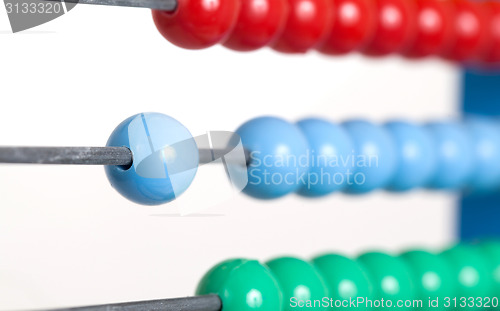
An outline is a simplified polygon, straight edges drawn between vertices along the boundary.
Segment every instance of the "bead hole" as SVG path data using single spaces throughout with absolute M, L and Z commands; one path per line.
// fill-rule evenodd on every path
M 130 164 L 124 165 L 117 165 L 118 168 L 124 171 L 127 171 L 132 167 L 134 159 L 133 154 L 133 152 L 126 146 L 122 146 L 126 148 L 130 151 L 132 158 L 132 162 L 131 160 Z

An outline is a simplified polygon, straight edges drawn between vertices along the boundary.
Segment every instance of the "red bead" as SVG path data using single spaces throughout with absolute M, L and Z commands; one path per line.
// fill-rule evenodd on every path
M 372 34 L 373 24 L 375 20 L 375 14 L 374 9 L 368 0 L 335 0 L 334 21 L 330 33 L 325 41 L 318 49 L 322 53 L 335 55 L 336 54 L 344 54 L 360 48 Z
M 449 11 L 441 2 L 440 0 L 415 0 L 416 10 L 417 8 L 416 25 L 416 35 L 413 42 L 410 43 L 405 49 L 403 54 L 409 57 L 421 57 L 440 54 L 447 44 L 446 39 L 449 39 L 451 28 L 452 18 Z
M 445 49 L 442 54 L 444 58 L 457 61 L 461 61 L 470 60 L 479 56 L 484 51 L 486 35 L 486 24 L 485 20 L 487 16 L 483 10 L 484 8 L 474 1 L 462 0 L 444 2 L 449 6 L 453 13 L 453 18 L 450 43 Z
M 235 25 L 239 11 L 240 4 L 240 0 L 178 0 L 177 9 L 173 12 L 153 10 L 153 17 L 156 27 L 163 36 L 172 43 L 180 47 L 188 49 L 200 49 L 209 47 L 224 40 Z
M 488 63 L 500 63 L 500 2 L 496 1 L 488 1 L 482 3 L 488 13 L 489 17 L 487 20 L 487 46 L 484 53 L 481 58 L 482 61 Z
M 364 54 L 378 56 L 385 55 L 402 50 L 408 43 L 412 41 L 415 35 L 416 25 L 416 9 L 411 0 L 373 0 L 375 4 L 375 11 L 376 17 L 374 35 L 363 50 Z
M 287 0 L 243 0 L 238 19 L 236 25 L 227 41 L 224 44 L 225 47 L 239 51 L 249 51 L 261 48 L 269 44 L 280 35 L 284 28 L 288 16 L 289 8 Z
M 332 0 L 288 0 L 290 6 L 290 10 L 284 31 L 278 39 L 273 45 L 273 49 L 286 53 L 303 53 L 320 44 L 322 40 L 326 38 L 333 22 L 333 4 Z

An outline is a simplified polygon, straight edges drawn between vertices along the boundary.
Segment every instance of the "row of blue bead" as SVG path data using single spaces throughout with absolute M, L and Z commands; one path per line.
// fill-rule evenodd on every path
M 253 197 L 266 199 L 275 198 L 294 192 L 306 197 L 316 197 L 339 191 L 350 193 L 363 193 L 382 188 L 393 191 L 404 191 L 421 187 L 450 190 L 469 189 L 476 191 L 491 191 L 500 187 L 500 123 L 490 119 L 468 118 L 463 121 L 446 121 L 432 122 L 421 125 L 403 121 L 393 121 L 380 125 L 362 120 L 353 120 L 338 124 L 321 119 L 311 118 L 302 120 L 294 124 L 276 117 L 260 117 L 248 121 L 236 131 L 240 136 L 244 147 L 251 152 L 251 160 L 248 169 L 249 183 L 243 191 Z
M 363 193 L 382 188 L 394 191 L 404 191 L 421 187 L 453 190 L 466 189 L 485 192 L 500 188 L 500 122 L 490 119 L 468 118 L 463 121 L 441 121 L 419 125 L 403 121 L 393 121 L 380 125 L 361 120 L 355 120 L 337 124 L 325 120 L 312 118 L 302 120 L 294 124 L 276 117 L 261 117 L 250 120 L 236 130 L 250 155 L 248 170 L 248 183 L 243 191 L 253 197 L 267 199 L 280 197 L 293 192 L 309 197 L 321 196 L 338 191 L 350 193 Z M 125 197 L 139 204 L 154 205 L 169 202 L 184 192 L 190 185 L 196 173 L 199 159 L 197 145 L 190 132 L 176 120 L 160 113 L 143 113 L 128 118 L 115 129 L 108 141 L 107 146 L 127 146 L 132 152 L 134 160 L 131 167 L 108 166 L 105 171 L 113 187 Z

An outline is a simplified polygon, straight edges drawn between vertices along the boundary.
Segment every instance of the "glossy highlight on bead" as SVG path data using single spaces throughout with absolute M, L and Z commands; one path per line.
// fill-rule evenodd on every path
M 367 252 L 358 257 L 358 261 L 367 268 L 369 277 L 372 283 L 374 292 L 374 297 L 377 299 L 382 299 L 394 301 L 410 299 L 415 296 L 413 284 L 411 278 L 410 272 L 407 265 L 400 258 L 379 252 Z
M 368 276 L 366 268 L 357 261 L 338 254 L 326 254 L 313 258 L 312 262 L 323 277 L 327 287 L 328 291 L 330 297 L 337 300 L 349 300 L 350 298 L 356 300 L 359 298 L 366 299 L 373 299 L 373 288 Z M 348 306 L 342 306 L 349 310 L 356 310 L 365 311 L 371 309 L 364 305 L 356 307 Z
M 475 162 L 472 145 L 472 139 L 465 126 L 461 123 L 450 121 L 444 121 L 440 122 L 433 122 L 426 125 L 427 130 L 430 132 L 436 148 L 437 164 L 436 168 L 429 182 L 429 187 L 437 189 L 461 189 L 467 184 L 474 168 Z
M 176 45 L 186 49 L 200 49 L 207 48 L 221 42 L 229 36 L 231 31 L 235 25 L 238 15 L 240 2 L 236 0 L 215 0 L 211 1 L 199 0 L 178 0 L 178 4 L 175 12 L 153 10 L 153 19 L 158 30 L 167 40 Z
M 415 0 L 416 12 L 416 27 L 415 38 L 404 48 L 403 53 L 405 56 L 412 57 L 422 57 L 440 54 L 449 44 L 452 28 L 452 16 L 450 11 L 440 0 Z
M 272 43 L 280 36 L 284 29 L 290 9 L 288 0 L 249 0 L 241 2 L 241 7 L 236 24 L 229 37 L 223 44 L 227 48 L 238 51 L 252 51 L 266 46 Z
M 371 0 L 339 0 L 334 2 L 334 13 L 333 24 L 330 32 L 325 40 L 317 49 L 322 53 L 332 55 L 336 55 L 348 53 L 359 49 L 366 44 L 373 34 L 375 15 L 373 4 Z
M 476 192 L 491 192 L 499 189 L 500 179 L 500 154 L 500 124 L 488 119 L 475 117 L 471 117 L 465 120 L 467 130 L 471 136 L 473 155 L 475 159 L 475 165 L 468 183 L 468 187 Z
M 387 187 L 389 190 L 398 191 L 404 191 L 425 186 L 433 175 L 436 168 L 437 162 L 436 147 L 429 132 L 424 128 L 418 125 L 402 121 L 392 121 L 385 124 L 385 128 L 389 131 L 394 141 L 398 159 L 397 167 L 391 180 Z
M 402 0 L 374 0 L 375 8 L 375 22 L 374 35 L 363 50 L 365 54 L 373 56 L 380 56 L 385 55 L 403 50 L 414 38 L 416 29 L 416 21 L 415 10 L 412 1 Z
M 453 278 L 453 273 L 451 268 L 447 262 L 442 256 L 423 250 L 413 250 L 401 254 L 400 257 L 406 264 L 409 268 L 410 275 L 413 281 L 415 298 L 421 299 L 423 301 L 431 299 L 438 299 L 442 297 L 453 297 L 456 285 Z M 427 304 L 421 306 L 426 310 L 430 310 L 434 309 Z
M 487 16 L 483 6 L 474 1 L 458 0 L 444 2 L 452 12 L 453 20 L 451 32 L 451 43 L 442 51 L 442 56 L 447 59 L 462 62 L 478 58 L 484 51 L 487 38 L 486 20 Z
M 196 290 L 196 295 L 214 294 L 218 294 L 222 301 L 224 310 L 231 311 L 252 311 L 256 310 L 263 311 L 271 311 L 282 310 L 283 304 L 283 292 L 275 277 L 269 268 L 255 260 L 239 259 L 232 259 L 223 262 L 217 265 L 207 272 L 200 282 Z
M 284 311 L 291 311 L 296 309 L 299 305 L 299 301 L 314 300 L 320 300 L 329 295 L 326 285 L 323 278 L 315 267 L 306 261 L 292 257 L 280 257 L 265 263 L 271 270 L 280 285 L 283 295 L 283 301 Z M 314 310 L 327 310 L 327 307 L 319 307 Z M 306 308 L 299 308 L 300 309 L 308 310 Z
M 321 43 L 329 33 L 334 18 L 333 11 L 333 2 L 328 0 L 288 0 L 290 8 L 289 15 L 284 29 L 281 35 L 272 46 L 275 50 L 285 53 L 304 53 Z
M 480 250 L 470 245 L 464 244 L 459 244 L 445 251 L 441 254 L 450 266 L 453 280 L 456 285 L 456 291 L 457 297 L 474 297 L 483 296 L 487 297 L 491 296 L 493 288 L 492 278 L 490 276 L 489 278 L 488 261 L 487 257 L 483 256 Z M 478 306 L 470 307 L 470 310 L 476 310 L 480 309 Z

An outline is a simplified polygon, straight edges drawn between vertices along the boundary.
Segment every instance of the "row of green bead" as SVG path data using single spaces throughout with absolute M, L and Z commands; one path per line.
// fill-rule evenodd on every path
M 347 301 L 342 308 L 353 309 L 353 305 L 347 305 L 348 300 L 367 301 L 354 307 L 363 311 L 380 308 L 375 300 L 390 300 L 394 308 L 398 301 L 423 300 L 421 307 L 424 311 L 434 309 L 458 309 L 449 307 L 445 308 L 444 300 L 465 297 L 491 298 L 500 296 L 500 241 L 486 241 L 478 244 L 459 244 L 438 254 L 420 250 L 413 250 L 394 256 L 379 252 L 367 252 L 354 259 L 335 254 L 328 254 L 316 257 L 309 262 L 293 257 L 282 257 L 271 260 L 263 264 L 255 260 L 241 259 L 233 259 L 222 262 L 211 269 L 201 280 L 196 291 L 197 295 L 212 294 L 219 294 L 223 304 L 222 311 L 235 311 L 258 310 L 266 311 L 325 310 L 335 305 L 332 301 Z M 439 299 L 437 307 L 430 307 L 427 301 Z M 477 300 L 473 307 L 462 308 L 469 310 L 481 309 Z M 370 305 L 367 300 L 373 301 Z

